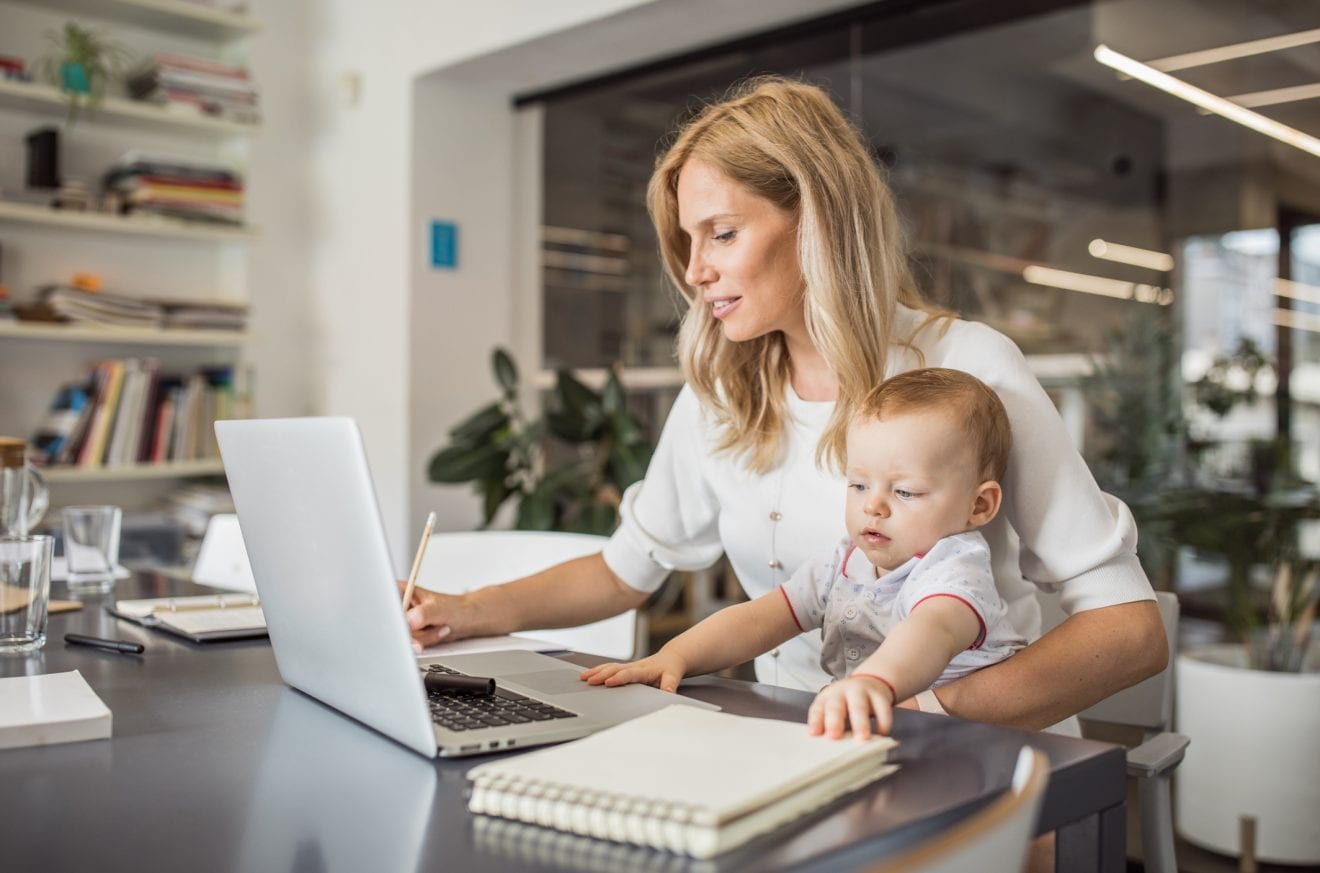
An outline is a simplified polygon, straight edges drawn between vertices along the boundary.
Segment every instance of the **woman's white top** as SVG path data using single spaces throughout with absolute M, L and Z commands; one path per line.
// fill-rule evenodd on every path
M 815 554 L 846 536 L 844 476 L 815 466 L 816 449 L 834 403 L 802 401 L 789 387 L 787 401 L 791 416 L 784 463 L 764 475 L 747 471 L 740 456 L 715 450 L 716 430 L 691 389 L 684 387 L 673 405 L 644 479 L 628 488 L 622 499 L 621 524 L 604 549 L 604 561 L 617 576 L 639 591 L 655 591 L 671 571 L 707 568 L 725 553 L 746 593 L 753 598 L 772 590 Z M 1155 597 L 1135 554 L 1137 532 L 1131 513 L 1122 502 L 1102 492 L 1068 435 L 1056 409 L 1013 342 L 984 324 L 955 320 L 943 334 L 934 324 L 915 337 L 924 361 L 903 347 L 892 350 L 887 377 L 922 366 L 958 369 L 974 375 L 997 391 L 1012 426 L 1013 446 L 1003 485 L 1004 499 L 999 515 L 981 530 L 992 550 L 995 580 L 1013 626 L 1028 641 L 1040 636 L 1040 611 L 1035 590 L 1060 591 L 1062 607 L 1071 613 Z M 821 641 L 818 634 L 803 634 L 755 661 L 759 680 L 816 692 L 831 679 L 820 667 Z M 907 335 L 925 316 L 900 306 L 897 333 Z

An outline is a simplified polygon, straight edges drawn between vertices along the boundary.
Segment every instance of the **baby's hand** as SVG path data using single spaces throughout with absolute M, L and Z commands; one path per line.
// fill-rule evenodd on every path
M 871 737 L 871 717 L 875 717 L 879 734 L 888 734 L 892 726 L 892 710 L 894 703 L 890 686 L 876 678 L 860 675 L 836 681 L 821 690 L 811 705 L 808 714 L 809 733 L 813 735 L 825 734 L 832 739 L 841 738 L 850 724 L 854 736 L 861 741 Z
M 662 651 L 654 655 L 631 663 L 608 663 L 587 669 L 580 674 L 580 678 L 593 685 L 615 686 L 638 683 L 651 685 L 671 693 L 676 692 L 679 684 L 685 673 L 685 666 L 681 660 Z

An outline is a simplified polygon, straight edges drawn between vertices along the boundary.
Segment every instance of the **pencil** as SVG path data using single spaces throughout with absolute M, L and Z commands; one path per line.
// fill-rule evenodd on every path
M 436 515 L 433 510 L 428 516 L 410 573 L 408 577 L 402 599 L 402 607 L 407 610 L 413 593 L 419 569 L 435 523 Z

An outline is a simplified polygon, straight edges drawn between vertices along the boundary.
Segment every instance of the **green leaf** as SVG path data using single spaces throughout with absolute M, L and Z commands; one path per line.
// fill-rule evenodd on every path
M 555 518 L 555 505 L 552 492 L 539 488 L 524 497 L 519 507 L 516 528 L 523 530 L 550 530 L 554 528 Z
M 607 535 L 612 533 L 617 524 L 618 515 L 615 509 L 610 505 L 597 502 L 585 506 L 581 512 L 574 527 L 575 531 L 601 535 Z
M 498 383 L 504 391 L 505 396 L 511 399 L 516 395 L 518 386 L 519 376 L 515 362 L 505 349 L 497 347 L 492 354 L 492 366 Z
M 616 413 L 610 418 L 609 425 L 614 435 L 614 439 L 616 443 L 628 445 L 635 445 L 642 442 L 642 431 L 639 422 L 629 413 L 625 411 Z
M 610 478 L 620 491 L 644 477 L 648 459 L 644 454 L 637 452 L 634 448 L 615 443 L 610 453 L 609 462 Z
M 485 482 L 482 490 L 483 494 L 483 528 L 490 524 L 500 508 L 512 493 L 504 477 L 497 480 L 489 480 Z
M 428 468 L 428 476 L 431 481 L 439 483 L 460 483 L 475 480 L 504 477 L 509 454 L 495 445 L 485 445 L 474 448 L 462 445 L 446 447 L 432 456 Z
M 499 429 L 509 424 L 509 417 L 499 403 L 493 403 L 481 409 L 462 422 L 450 429 L 449 434 L 454 443 L 479 444 Z
M 615 371 L 611 369 L 601 395 L 603 411 L 608 416 L 614 416 L 618 413 L 626 411 L 626 395 Z

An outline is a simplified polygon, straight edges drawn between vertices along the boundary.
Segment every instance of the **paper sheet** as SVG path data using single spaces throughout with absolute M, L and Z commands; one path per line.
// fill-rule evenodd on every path
M 504 650 L 522 650 L 538 652 L 563 651 L 563 645 L 521 636 L 492 636 L 467 639 L 454 642 L 442 643 L 425 649 L 416 656 L 420 659 L 444 655 L 471 654 Z

